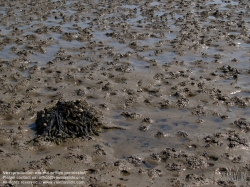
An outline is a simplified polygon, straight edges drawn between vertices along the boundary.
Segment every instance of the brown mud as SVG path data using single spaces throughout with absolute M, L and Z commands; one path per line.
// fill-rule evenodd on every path
M 167 186 L 250 186 L 249 136 L 250 126 L 250 83 L 249 53 L 250 45 L 250 2 L 246 0 L 196 0 L 192 1 L 172 0 L 115 0 L 67 0 L 15 1 L 0 1 L 0 172 L 7 171 L 80 171 L 86 172 L 83 186 L 150 186 L 154 187 Z M 45 108 L 53 107 L 59 101 L 74 101 L 85 100 L 100 114 L 100 119 L 107 128 L 98 136 L 94 136 L 90 139 L 68 139 L 59 145 L 41 140 L 34 143 L 36 114 Z M 114 125 L 117 129 L 107 130 Z M 236 177 L 240 172 L 245 174 Z

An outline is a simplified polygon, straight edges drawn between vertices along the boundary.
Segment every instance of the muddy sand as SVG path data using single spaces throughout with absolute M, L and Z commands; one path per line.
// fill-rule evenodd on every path
M 69 186 L 65 184 L 45 184 L 45 178 L 33 179 L 34 184 L 16 183 L 22 181 L 28 183 L 28 178 L 17 179 L 17 174 L 5 172 L 20 172 L 27 176 L 33 172 L 46 172 L 37 176 L 71 176 L 57 172 L 79 172 L 81 184 L 70 184 L 70 186 L 99 187 L 110 186 L 118 187 L 147 186 L 153 187 L 168 186 L 178 187 L 199 186 L 250 186 L 250 155 L 249 151 L 250 111 L 250 69 L 249 65 L 250 49 L 250 2 L 246 0 L 195 0 L 191 1 L 173 0 L 47 0 L 34 1 L 28 0 L 0 1 L 0 159 L 0 186 Z M 45 108 L 53 107 L 59 102 L 74 101 L 87 101 L 96 112 L 96 117 L 106 127 L 90 136 L 85 133 L 79 134 L 84 137 L 67 138 L 60 142 L 37 138 L 36 123 L 37 113 Z

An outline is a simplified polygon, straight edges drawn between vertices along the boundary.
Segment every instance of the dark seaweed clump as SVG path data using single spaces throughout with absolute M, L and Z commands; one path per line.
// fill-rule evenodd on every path
M 102 128 L 102 124 L 98 119 L 96 110 L 89 106 L 87 102 L 78 100 L 76 101 L 67 101 L 63 102 L 59 101 L 57 103 L 54 107 L 49 108 L 45 108 L 44 110 L 37 112 L 36 127 L 36 132 L 39 137 L 44 137 L 46 140 L 51 141 L 58 140 L 62 140 L 66 138 L 78 138 L 76 137 L 88 138 L 94 135 L 98 135 L 99 130 Z

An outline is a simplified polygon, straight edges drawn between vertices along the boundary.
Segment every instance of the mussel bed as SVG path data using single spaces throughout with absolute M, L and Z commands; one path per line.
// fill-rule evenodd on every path
M 78 100 L 76 101 L 58 101 L 56 105 L 50 108 L 46 108 L 38 112 L 37 113 L 36 126 L 36 130 L 38 137 L 44 137 L 45 140 L 53 141 L 54 140 L 62 140 L 68 138 L 88 138 L 94 135 L 100 135 L 98 133 L 102 126 L 102 124 L 97 116 L 97 112 L 94 108 L 89 106 L 89 104 L 85 101 Z

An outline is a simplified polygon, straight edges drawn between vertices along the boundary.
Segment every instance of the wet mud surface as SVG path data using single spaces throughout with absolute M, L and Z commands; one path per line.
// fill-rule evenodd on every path
M 85 171 L 85 186 L 175 186 L 249 186 L 250 182 L 249 136 L 250 126 L 250 83 L 249 53 L 250 45 L 250 2 L 246 0 L 234 0 L 230 1 L 218 0 L 171 1 L 121 0 L 114 1 L 110 0 L 71 0 L 11 1 L 0 1 L 0 171 L 35 171 L 39 170 L 56 171 Z M 36 122 L 37 113 L 45 108 L 50 108 L 61 102 L 78 100 L 85 101 L 97 111 L 101 122 L 107 127 L 100 134 L 89 139 L 70 138 L 58 145 L 54 142 L 40 140 L 36 142 L 32 141 L 36 136 Z M 232 174 L 245 173 L 236 179 Z

